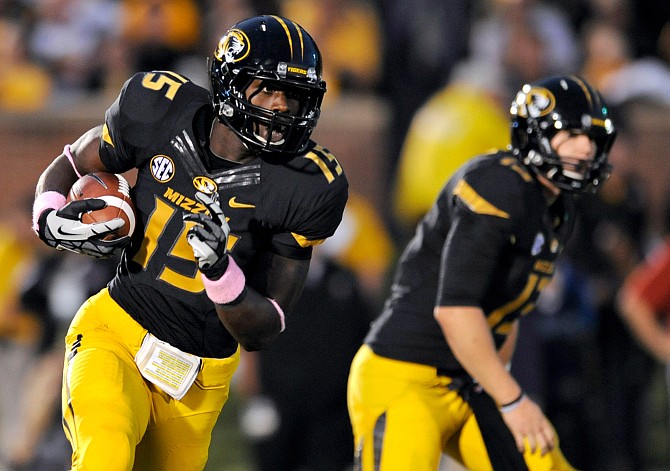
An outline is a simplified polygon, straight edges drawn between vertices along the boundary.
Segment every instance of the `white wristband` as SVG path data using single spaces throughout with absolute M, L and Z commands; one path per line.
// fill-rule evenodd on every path
M 519 396 L 519 397 L 514 400 L 513 401 L 506 404 L 500 406 L 500 412 L 503 413 L 507 413 L 512 411 L 519 407 L 522 401 L 526 399 L 526 395 L 523 391 Z

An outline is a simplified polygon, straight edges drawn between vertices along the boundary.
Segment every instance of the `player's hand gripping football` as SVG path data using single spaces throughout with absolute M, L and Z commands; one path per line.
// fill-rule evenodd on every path
M 108 204 L 101 199 L 91 198 L 70 202 L 57 210 L 53 209 L 46 210 L 40 215 L 38 225 L 38 235 L 47 245 L 62 250 L 67 250 L 98 258 L 106 258 L 121 252 L 130 239 L 128 236 L 123 237 L 112 240 L 101 240 L 107 235 L 122 227 L 125 223 L 120 217 L 105 222 L 86 224 L 81 221 L 82 214 L 91 211 L 102 209 Z
M 229 262 L 227 251 L 227 243 L 230 229 L 222 210 L 215 197 L 198 191 L 195 196 L 209 211 L 209 215 L 200 213 L 196 214 L 185 214 L 183 218 L 186 221 L 192 221 L 197 223 L 187 232 L 187 241 L 192 248 L 200 270 L 209 280 L 217 280 L 225 273 Z

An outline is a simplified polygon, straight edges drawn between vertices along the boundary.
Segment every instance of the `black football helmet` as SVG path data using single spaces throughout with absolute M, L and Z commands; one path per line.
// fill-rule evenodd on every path
M 616 136 L 616 131 L 609 116 L 609 111 L 600 94 L 588 83 L 583 79 L 575 76 L 559 76 L 524 85 L 511 105 L 511 142 L 513 152 L 531 169 L 551 181 L 555 186 L 564 190 L 581 193 L 593 192 L 609 178 L 611 167 L 608 163 L 608 154 Z M 577 133 L 587 134 L 596 146 L 595 156 L 589 161 L 575 159 L 573 164 L 569 158 L 560 158 L 550 144 L 552 139 L 559 130 L 566 130 Z
M 304 151 L 319 118 L 321 103 L 327 86 L 322 79 L 322 58 L 315 41 L 302 27 L 290 20 L 277 16 L 266 15 L 254 17 L 241 21 L 229 29 L 221 39 L 214 53 L 211 65 L 211 80 L 213 104 L 220 121 L 236 133 L 251 150 L 272 154 L 294 155 Z M 263 80 L 263 86 L 284 91 L 288 99 L 298 103 L 298 113 L 273 111 L 252 104 L 247 93 L 248 86 L 256 79 Z M 267 126 L 269 137 L 278 132 L 283 137 L 279 140 L 265 139 L 258 132 L 259 126 Z

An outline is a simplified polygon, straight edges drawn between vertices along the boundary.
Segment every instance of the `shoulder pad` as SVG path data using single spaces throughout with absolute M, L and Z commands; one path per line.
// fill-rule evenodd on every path
M 210 102 L 207 90 L 192 83 L 189 79 L 173 72 L 165 71 L 137 73 L 126 82 L 119 97 L 119 108 L 121 113 L 139 122 L 150 122 L 163 121 L 168 115 L 178 115 L 187 108 L 194 105 L 199 106 Z
M 522 211 L 525 206 L 524 201 L 537 191 L 534 178 L 528 170 L 513 156 L 506 153 L 495 153 L 476 160 L 466 168 L 461 180 L 454 186 L 454 193 L 461 198 L 468 207 L 475 212 L 510 218 Z
M 323 239 L 332 235 L 340 222 L 348 194 L 348 182 L 343 169 L 333 154 L 320 145 L 312 145 L 305 154 L 294 157 L 284 163 L 279 164 L 263 161 L 263 174 L 265 179 L 264 192 L 268 192 L 266 197 L 273 202 L 270 213 L 264 216 L 269 220 L 275 220 L 275 225 L 296 233 L 312 241 Z
M 129 156 L 134 154 L 133 150 L 147 148 L 158 142 L 171 139 L 174 134 L 187 126 L 192 126 L 192 118 L 196 110 L 204 106 L 211 106 L 208 91 L 184 77 L 172 72 L 161 71 L 137 73 L 125 83 L 117 99 L 106 112 L 103 139 L 108 147 L 116 149 L 116 153 Z

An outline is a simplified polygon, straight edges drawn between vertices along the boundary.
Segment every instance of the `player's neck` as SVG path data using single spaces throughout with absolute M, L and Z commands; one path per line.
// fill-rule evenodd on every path
M 229 128 L 215 120 L 213 121 L 210 133 L 210 150 L 215 157 L 221 159 L 233 162 L 241 163 L 245 163 L 254 159 L 255 155 L 249 151 L 243 143 Z

